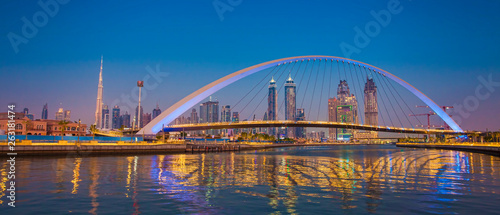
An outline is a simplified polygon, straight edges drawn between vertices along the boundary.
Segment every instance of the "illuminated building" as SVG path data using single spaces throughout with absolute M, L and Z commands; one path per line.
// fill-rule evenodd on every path
M 285 87 L 285 120 L 290 120 L 295 121 L 296 119 L 296 85 L 291 77 L 290 75 L 286 82 Z M 296 135 L 294 134 L 296 129 L 297 128 L 288 127 L 290 128 L 286 128 L 286 132 L 285 135 L 290 138 L 294 138 Z

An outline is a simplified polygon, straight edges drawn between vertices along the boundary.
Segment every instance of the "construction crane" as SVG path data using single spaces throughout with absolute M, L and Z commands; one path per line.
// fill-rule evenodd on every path
M 450 109 L 455 108 L 452 106 L 438 106 L 442 108 L 445 113 L 448 109 Z M 450 129 L 447 123 L 443 121 L 444 123 L 443 129 L 444 128 L 449 130 Z M 416 105 L 417 108 L 429 108 L 429 106 L 422 106 Z M 450 117 L 452 116 L 451 114 Z
M 408 116 L 427 116 L 428 121 L 428 125 L 427 128 L 430 129 L 430 116 L 435 115 L 436 115 L 436 113 L 431 111 L 429 113 L 421 114 L 411 114 Z

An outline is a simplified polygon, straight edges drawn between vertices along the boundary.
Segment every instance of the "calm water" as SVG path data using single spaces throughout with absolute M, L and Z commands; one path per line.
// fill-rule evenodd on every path
M 7 207 L 5 198 L 6 164 L 1 162 L 0 171 L 2 183 L 0 190 L 2 214 L 23 214 L 27 213 L 46 214 L 88 213 L 95 214 L 297 214 L 356 214 L 367 213 L 388 214 L 392 213 L 485 214 L 499 213 L 500 195 L 500 158 L 482 154 L 441 150 L 408 149 L 388 146 L 377 146 L 301 147 L 231 153 L 87 157 L 33 157 L 20 159 L 16 162 L 18 198 L 15 210 Z

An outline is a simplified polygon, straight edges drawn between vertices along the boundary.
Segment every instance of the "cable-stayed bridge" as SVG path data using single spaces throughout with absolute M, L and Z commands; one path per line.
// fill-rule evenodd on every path
M 161 131 L 190 131 L 212 129 L 250 128 L 313 127 L 334 129 L 336 135 L 347 130 L 360 130 L 382 132 L 415 133 L 422 134 L 455 134 L 466 133 L 441 107 L 419 90 L 404 80 L 384 70 L 366 63 L 350 59 L 332 56 L 313 55 L 284 58 L 266 62 L 243 69 L 221 78 L 197 90 L 174 104 L 142 128 L 138 133 L 148 135 L 155 134 Z M 218 101 L 215 106 L 217 110 L 209 110 L 212 115 L 208 115 L 200 109 L 199 121 L 192 118 L 180 124 L 174 125 L 175 120 L 215 93 L 238 81 L 257 73 L 261 74 L 258 78 L 253 78 L 259 82 L 237 89 L 241 94 L 238 101 L 219 116 Z M 417 128 L 417 125 L 423 125 L 413 107 L 419 105 L 425 105 L 443 121 L 446 126 L 441 129 Z M 265 112 L 263 119 L 254 117 L 259 112 Z M 293 130 L 284 129 L 288 135 L 296 135 Z M 225 117 L 226 112 L 233 113 L 233 117 Z M 237 87 L 245 85 L 238 82 Z

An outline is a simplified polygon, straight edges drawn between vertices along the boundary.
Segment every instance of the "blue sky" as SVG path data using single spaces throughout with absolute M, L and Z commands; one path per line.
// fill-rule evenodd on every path
M 48 20 L 26 44 L 19 44 L 17 54 L 8 38 L 9 32 L 22 36 L 23 16 L 32 21 L 34 16 L 43 9 L 34 1 L 20 0 L 9 0 L 0 6 L 0 71 L 4 81 L 0 103 L 5 109 L 8 103 L 17 103 L 20 112 L 26 106 L 39 118 L 44 103 L 49 103 L 49 117 L 53 117 L 58 107 L 72 110 L 72 119 L 79 119 L 88 124 L 93 123 L 100 57 L 104 54 L 104 102 L 108 104 L 123 94 L 131 94 L 137 80 L 142 79 L 148 74 L 146 67 L 160 65 L 160 71 L 170 73 L 155 89 L 148 92 L 144 102 L 145 111 L 150 113 L 158 101 L 161 109 L 165 109 L 188 94 L 217 79 L 240 69 L 270 60 L 292 56 L 320 54 L 345 57 L 339 45 L 343 42 L 353 45 L 357 26 L 364 30 L 366 24 L 374 20 L 369 11 L 387 10 L 389 1 L 254 1 L 242 0 L 240 4 L 232 6 L 225 0 L 219 0 L 233 9 L 224 13 L 221 20 L 211 0 L 201 1 L 72 1 L 60 6 L 54 16 L 48 16 Z M 400 0 L 402 12 L 391 15 L 391 20 L 387 26 L 380 29 L 380 33 L 370 38 L 369 44 L 350 57 L 382 68 L 409 82 L 440 104 L 445 105 L 463 104 L 468 96 L 474 96 L 475 90 L 481 83 L 477 78 L 492 75 L 492 79 L 500 81 L 500 5 L 500 1 L 410 1 Z M 465 129 L 500 130 L 500 87 L 496 87 L 488 98 L 480 101 L 479 105 L 462 124 Z M 232 104 L 239 93 L 222 92 L 216 96 L 224 103 Z

